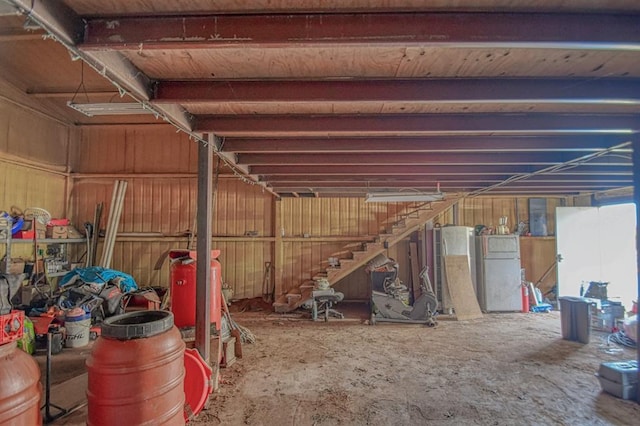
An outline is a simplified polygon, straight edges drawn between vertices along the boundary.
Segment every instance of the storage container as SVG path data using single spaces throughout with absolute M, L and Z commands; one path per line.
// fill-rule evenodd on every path
M 184 406 L 185 402 L 184 385 L 185 370 L 184 363 L 184 353 L 185 345 L 178 330 L 173 324 L 173 314 L 165 311 L 140 311 L 112 317 L 103 322 L 101 336 L 96 341 L 91 354 L 87 360 L 88 378 L 87 398 L 88 402 L 87 425 L 147 425 L 151 426 L 168 425 L 185 425 Z
M 559 298 L 560 304 L 562 337 L 567 340 L 577 341 L 585 344 L 590 342 L 591 321 L 591 303 L 587 298 L 566 296 Z
M 638 375 L 638 363 L 634 360 L 629 361 L 615 362 L 609 362 L 601 363 L 597 376 L 604 391 L 620 398 L 627 400 L 631 399 L 635 400 L 637 397 Z

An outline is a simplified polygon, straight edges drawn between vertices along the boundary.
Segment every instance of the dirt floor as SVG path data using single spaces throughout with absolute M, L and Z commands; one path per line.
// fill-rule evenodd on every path
M 412 325 L 389 324 L 367 325 L 353 313 L 347 321 L 314 322 L 263 312 L 233 314 L 236 321 L 250 329 L 257 339 L 257 343 L 244 345 L 244 357 L 222 371 L 220 392 L 213 396 L 209 409 L 201 413 L 192 425 L 440 425 L 513 425 L 517 424 L 572 425 L 640 425 L 640 404 L 621 400 L 601 392 L 595 373 L 602 361 L 635 359 L 635 350 L 627 349 L 620 353 L 611 353 L 604 334 L 594 332 L 588 345 L 561 340 L 559 313 L 541 314 L 487 314 L 483 319 L 463 322 L 441 320 L 436 328 Z M 85 424 L 81 411 L 54 424 Z M 72 353 L 75 358 L 82 358 L 82 352 L 76 349 Z M 58 375 L 72 367 L 58 368 Z

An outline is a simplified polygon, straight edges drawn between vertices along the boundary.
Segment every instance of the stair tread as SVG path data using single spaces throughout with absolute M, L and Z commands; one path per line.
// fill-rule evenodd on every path
M 391 226 L 391 233 L 387 229 L 374 237 L 373 241 L 365 241 L 355 244 L 351 243 L 343 248 L 339 255 L 350 254 L 353 258 L 343 258 L 335 255 L 331 257 L 338 257 L 340 264 L 333 267 L 327 267 L 324 272 L 318 272 L 313 276 L 313 280 L 324 279 L 329 281 L 331 286 L 365 264 L 368 260 L 405 237 L 413 230 L 438 214 L 443 212 L 460 199 L 456 197 L 451 199 L 428 203 L 422 205 L 407 207 L 413 210 L 396 215 L 402 219 L 390 225 L 388 220 L 386 227 Z M 273 305 L 276 312 L 289 312 L 297 308 L 310 298 L 315 282 L 308 280 L 285 295 L 280 296 Z M 443 203 L 447 204 L 434 209 L 434 205 Z M 349 250 L 348 246 L 362 250 Z

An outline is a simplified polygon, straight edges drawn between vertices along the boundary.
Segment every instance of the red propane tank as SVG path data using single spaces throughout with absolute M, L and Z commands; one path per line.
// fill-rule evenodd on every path
M 176 326 L 180 328 L 185 327 L 194 327 L 196 315 L 195 311 L 196 303 L 196 285 L 197 255 L 195 251 L 185 250 L 171 250 L 168 255 L 172 261 L 170 269 L 170 287 L 171 309 L 174 314 Z M 210 311 L 210 322 L 216 324 L 216 328 L 220 331 L 221 315 L 221 291 L 222 283 L 220 263 L 216 260 L 220 255 L 220 250 L 212 250 L 211 254 Z
M 167 425 L 185 425 L 184 406 L 185 402 L 184 385 L 185 372 L 184 365 L 184 356 L 185 344 L 178 329 L 173 326 L 173 314 L 166 311 L 138 311 L 108 318 L 102 325 L 101 335 L 95 343 L 91 353 L 86 362 L 88 373 L 88 385 L 87 389 L 88 411 L 87 425 Z

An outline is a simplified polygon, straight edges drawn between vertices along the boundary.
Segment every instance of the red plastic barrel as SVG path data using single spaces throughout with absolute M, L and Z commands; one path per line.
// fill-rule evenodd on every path
M 87 425 L 185 425 L 183 412 L 185 400 L 184 389 L 184 355 L 185 345 L 178 330 L 173 324 L 173 314 L 165 311 L 139 311 L 112 317 L 106 320 L 102 326 L 101 335 L 95 343 L 92 351 L 86 362 L 88 373 L 88 387 L 87 391 L 88 407 Z
M 41 396 L 40 373 L 38 365 L 32 357 L 21 350 L 17 349 L 17 345 L 15 341 L 0 346 L 0 425 L 9 426 L 38 425 L 42 424 L 39 402 Z
M 196 283 L 197 255 L 195 251 L 185 250 L 171 250 L 169 256 L 172 260 L 170 271 L 170 284 L 171 310 L 175 317 L 175 326 L 181 327 L 195 327 Z M 210 322 L 216 324 L 216 328 L 220 331 L 221 315 L 221 264 L 216 260 L 220 255 L 220 250 L 212 250 L 211 254 L 210 311 Z

